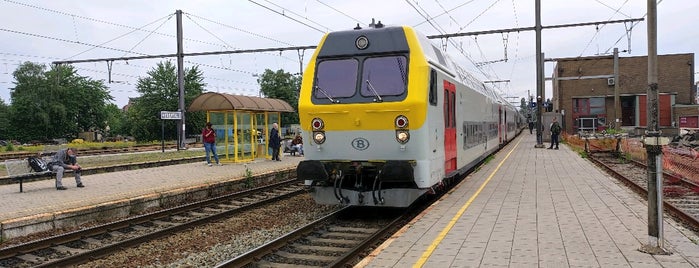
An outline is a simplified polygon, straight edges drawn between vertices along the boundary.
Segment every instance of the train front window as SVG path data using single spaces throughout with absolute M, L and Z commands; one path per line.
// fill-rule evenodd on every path
M 338 98 L 347 98 L 353 96 L 356 90 L 356 86 L 358 69 L 358 61 L 354 59 L 341 59 L 337 60 L 325 60 L 318 63 L 316 76 L 316 80 L 314 94 L 314 98 L 319 99 Z
M 395 96 L 401 95 L 405 93 L 407 84 L 407 59 L 403 56 L 388 56 L 384 57 L 377 57 L 367 58 L 363 64 L 363 68 L 360 93 L 364 97 L 372 97 Z

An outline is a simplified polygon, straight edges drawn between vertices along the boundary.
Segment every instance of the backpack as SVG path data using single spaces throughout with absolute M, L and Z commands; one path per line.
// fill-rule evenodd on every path
M 558 122 L 554 122 L 551 127 L 551 132 L 554 134 L 560 134 L 561 130 L 561 128 Z
M 37 157 L 30 157 L 27 159 L 29 164 L 33 171 L 38 172 L 44 172 L 49 170 L 47 163 L 42 159 Z

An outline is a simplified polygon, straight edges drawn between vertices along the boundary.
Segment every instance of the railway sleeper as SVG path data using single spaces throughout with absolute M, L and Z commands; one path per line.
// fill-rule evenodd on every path
M 334 226 L 327 229 L 334 232 L 348 232 L 361 233 L 372 234 L 378 232 L 378 229 L 374 228 L 367 228 L 347 227 Z
M 357 240 L 334 239 L 328 238 L 312 237 L 308 237 L 310 238 L 307 238 L 308 242 L 315 244 L 331 245 L 334 246 L 341 247 L 345 247 L 349 248 L 353 247 L 357 244 Z
M 329 233 L 324 233 L 319 237 L 328 238 L 337 238 L 346 239 L 359 240 L 364 239 L 368 236 L 367 235 L 366 233 L 355 233 L 335 232 L 327 232 Z
M 322 256 L 312 255 L 302 254 L 292 253 L 284 251 L 280 251 L 275 253 L 275 255 L 277 255 L 286 259 L 290 259 L 294 260 L 305 261 L 318 262 L 329 263 L 335 261 L 337 258 L 333 256 Z
M 334 254 L 341 253 L 345 253 L 347 249 L 341 248 L 340 248 L 321 246 L 305 245 L 299 244 L 295 244 L 291 246 L 297 253 L 301 253 L 305 252 L 309 253 L 322 252 L 332 253 Z

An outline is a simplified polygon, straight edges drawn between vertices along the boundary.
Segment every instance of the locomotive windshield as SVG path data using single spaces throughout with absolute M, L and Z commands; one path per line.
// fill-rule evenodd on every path
M 323 61 L 318 64 L 317 71 L 316 86 L 322 89 L 332 98 L 345 98 L 353 96 L 356 90 L 356 80 L 358 69 L 358 61 L 354 59 L 341 59 L 339 60 L 329 60 Z M 316 90 L 314 94 L 315 98 L 323 98 L 328 97 L 319 90 Z
M 313 98 L 313 103 L 359 103 L 381 101 L 398 101 L 404 99 L 407 90 L 407 57 L 400 55 L 367 57 L 344 59 L 335 59 L 319 60 L 317 67 Z M 361 70 L 361 76 L 357 75 Z

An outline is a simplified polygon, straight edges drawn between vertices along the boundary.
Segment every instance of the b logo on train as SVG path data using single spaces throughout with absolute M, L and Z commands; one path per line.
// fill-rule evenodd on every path
M 423 35 L 408 27 L 384 27 L 380 24 L 373 27 L 328 33 L 321 40 L 304 74 L 299 99 L 299 116 L 305 143 L 305 160 L 299 163 L 297 170 L 298 179 L 303 180 L 317 203 L 362 206 L 407 207 L 422 195 L 435 192 L 468 170 L 515 136 L 523 120 L 514 107 L 492 89 L 476 79 L 459 66 Z

